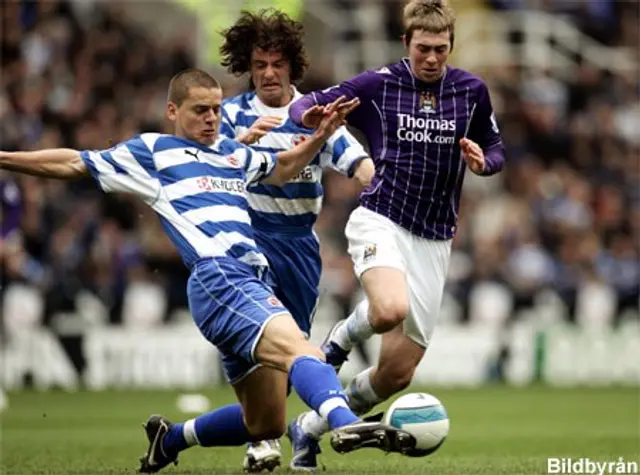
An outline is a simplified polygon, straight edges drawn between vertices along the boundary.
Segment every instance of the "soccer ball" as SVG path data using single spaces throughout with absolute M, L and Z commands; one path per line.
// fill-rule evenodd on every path
M 449 432 L 449 419 L 443 404 L 435 397 L 426 393 L 410 393 L 396 399 L 386 412 L 384 418 L 384 423 L 391 426 L 402 429 L 414 436 L 416 440 L 416 448 L 404 455 L 416 457 L 426 456 L 436 451 L 444 442 Z

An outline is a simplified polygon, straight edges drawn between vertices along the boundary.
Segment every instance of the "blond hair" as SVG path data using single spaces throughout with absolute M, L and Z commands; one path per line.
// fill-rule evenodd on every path
M 436 34 L 449 31 L 450 35 L 451 48 L 453 47 L 455 27 L 455 11 L 447 5 L 447 0 L 412 0 L 404 7 L 403 18 L 405 32 L 405 41 L 408 46 L 414 31 L 419 30 L 423 30 L 427 32 Z

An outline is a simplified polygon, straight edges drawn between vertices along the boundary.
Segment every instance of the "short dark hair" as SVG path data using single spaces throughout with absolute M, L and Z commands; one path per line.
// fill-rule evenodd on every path
M 256 13 L 242 11 L 240 17 L 234 25 L 222 32 L 224 42 L 220 49 L 222 60 L 221 64 L 232 74 L 238 76 L 249 72 L 251 67 L 251 57 L 253 50 L 257 48 L 267 51 L 278 51 L 289 61 L 291 70 L 290 75 L 291 82 L 295 84 L 301 80 L 309 64 L 303 41 L 304 32 L 302 24 L 280 11 L 271 8 L 261 10 Z
M 217 89 L 221 88 L 219 81 L 210 74 L 202 70 L 195 68 L 189 68 L 177 73 L 170 81 L 168 91 L 168 101 L 180 106 L 187 97 L 191 88 L 198 87 Z

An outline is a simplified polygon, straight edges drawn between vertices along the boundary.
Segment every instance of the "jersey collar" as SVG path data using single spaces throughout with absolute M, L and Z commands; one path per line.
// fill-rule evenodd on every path
M 289 109 L 292 103 L 303 96 L 295 87 L 296 86 L 291 85 L 292 95 L 292 99 L 290 103 L 284 106 L 276 108 L 268 106 L 262 102 L 256 93 L 254 100 L 254 106 L 259 115 L 264 115 L 280 117 L 284 119 L 287 119 L 289 115 Z

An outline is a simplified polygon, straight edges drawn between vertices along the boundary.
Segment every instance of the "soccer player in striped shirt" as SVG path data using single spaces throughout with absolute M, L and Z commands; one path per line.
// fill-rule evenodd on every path
M 0 153 L 0 168 L 45 177 L 65 179 L 79 178 L 91 174 L 104 192 L 124 192 L 136 194 L 156 212 L 166 232 L 178 249 L 191 272 L 187 288 L 191 313 L 203 336 L 220 350 L 226 375 L 236 392 L 240 404 L 229 405 L 176 425 L 160 415 L 151 416 L 145 425 L 149 447 L 141 460 L 140 473 L 154 473 L 176 460 L 179 452 L 191 446 L 232 446 L 280 436 L 284 432 L 287 385 L 288 380 L 304 402 L 327 418 L 334 431 L 333 448 L 341 452 L 368 443 L 391 444 L 393 450 L 405 449 L 416 442 L 409 434 L 379 424 L 363 422 L 348 408 L 334 369 L 325 363 L 322 351 L 308 342 L 287 310 L 264 281 L 268 268 L 267 261 L 256 245 L 249 217 L 245 185 L 259 180 L 281 185 L 297 174 L 319 151 L 325 140 L 343 123 L 344 117 L 359 101 L 351 101 L 339 114 L 336 110 L 344 98 L 329 106 L 332 110 L 309 140 L 290 151 L 274 154 L 256 151 L 218 135 L 221 112 L 222 91 L 217 80 L 205 72 L 193 69 L 175 75 L 169 86 L 167 116 L 175 126 L 175 135 L 144 133 L 107 150 L 81 152 L 70 149 L 54 149 L 31 152 Z
M 362 131 L 368 140 L 375 165 L 375 177 L 361 195 L 360 206 L 351 215 L 346 230 L 351 256 L 367 297 L 348 318 L 333 328 L 323 346 L 328 361 L 339 370 L 353 346 L 376 333 L 383 334 L 379 362 L 355 377 L 346 390 L 350 407 L 359 415 L 408 386 L 429 344 L 439 311 L 449 264 L 452 240 L 455 235 L 461 191 L 466 168 L 479 175 L 491 175 L 500 171 L 504 163 L 504 151 L 485 82 L 469 72 L 445 65 L 454 43 L 455 14 L 443 0 L 411 0 L 404 9 L 404 43 L 409 57 L 377 70 L 365 72 L 334 87 L 307 95 L 292 105 L 290 114 L 295 123 L 313 128 L 323 115 L 323 107 L 338 97 L 359 98 L 362 104 L 347 120 Z M 309 468 L 316 465 L 317 440 L 327 426 L 313 413 L 306 413 L 293 422 L 294 448 Z
M 309 336 L 312 318 L 317 302 L 321 268 L 320 246 L 313 229 L 322 205 L 323 189 L 321 183 L 323 168 L 331 168 L 347 176 L 354 176 L 363 186 L 367 186 L 373 176 L 374 166 L 364 149 L 342 126 L 330 137 L 320 153 L 295 177 L 281 187 L 263 183 L 252 184 L 247 188 L 249 208 L 256 243 L 267 259 L 274 278 L 273 292 L 285 305 L 302 331 Z M 256 150 L 273 153 L 292 149 L 296 144 L 309 138 L 313 131 L 294 124 L 289 118 L 289 108 L 293 101 L 302 97 L 294 85 L 302 79 L 308 63 L 302 38 L 303 26 L 280 11 L 269 9 L 257 13 L 243 12 L 233 26 L 223 32 L 222 61 L 232 75 L 250 75 L 250 91 L 223 101 L 221 134 L 251 146 Z M 250 444 L 244 462 L 244 471 L 259 472 L 264 469 L 271 470 L 280 464 L 281 453 L 278 440 L 270 440 Z

